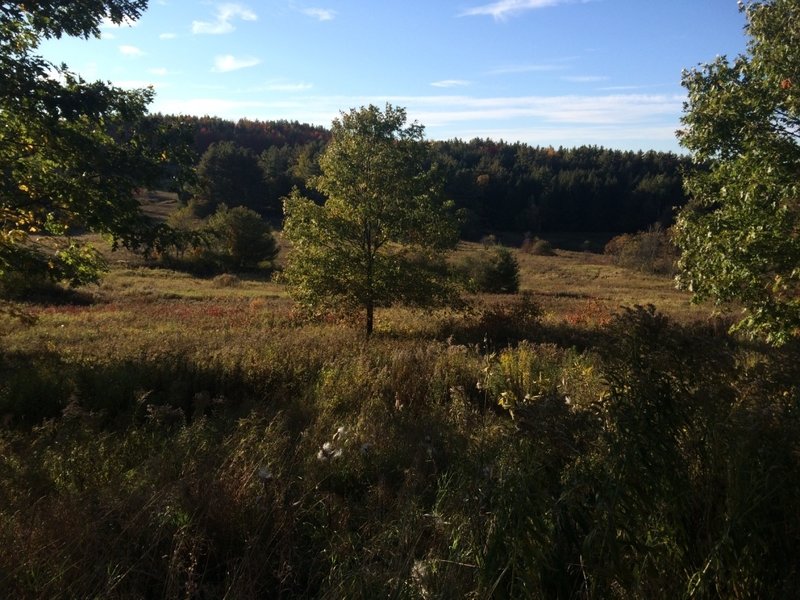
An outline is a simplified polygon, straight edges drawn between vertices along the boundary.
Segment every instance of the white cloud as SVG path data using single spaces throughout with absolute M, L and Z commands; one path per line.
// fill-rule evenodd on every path
M 507 120 L 519 123 L 521 119 L 551 126 L 566 124 L 585 126 L 619 126 L 657 122 L 666 119 L 678 120 L 685 97 L 678 95 L 617 94 L 613 95 L 582 96 L 578 95 L 502 97 L 483 98 L 449 95 L 376 97 L 372 96 L 305 96 L 287 101 L 257 102 L 242 101 L 244 106 L 261 106 L 277 110 L 274 117 L 308 121 L 312 115 L 337 115 L 339 111 L 351 107 L 373 104 L 380 105 L 386 102 L 407 107 L 409 115 L 428 126 L 440 126 L 461 123 L 482 123 Z
M 177 34 L 170 32 L 167 32 L 159 34 L 159 39 L 164 40 L 168 40 L 177 38 Z
M 214 60 L 214 66 L 211 71 L 218 72 L 228 72 L 258 65 L 262 61 L 255 57 L 237 57 L 229 54 L 225 55 L 216 56 Z
M 434 87 L 443 88 L 461 87 L 470 85 L 470 82 L 465 80 L 450 79 L 444 80 L 433 82 L 430 85 Z
M 455 137 L 467 140 L 477 138 L 512 141 L 519 141 L 534 146 L 574 147 L 584 145 L 596 145 L 623 150 L 657 150 L 674 152 L 678 150 L 675 132 L 677 128 L 677 124 L 647 127 L 575 127 L 571 128 L 553 127 L 505 128 L 479 127 L 460 129 L 455 134 L 442 130 L 437 134 L 436 139 L 448 139 Z
M 135 46 L 129 45 L 120 45 L 119 48 L 120 53 L 128 57 L 142 57 L 145 53 L 141 49 Z
M 235 28 L 232 22 L 235 18 L 245 21 L 257 21 L 257 15 L 251 10 L 243 5 L 232 3 L 218 4 L 215 21 L 192 21 L 192 33 L 197 34 L 223 34 L 233 32 Z
M 308 8 L 302 10 L 303 14 L 319 20 L 320 21 L 329 21 L 334 19 L 337 14 L 335 10 L 320 8 Z
M 463 16 L 491 16 L 496 20 L 502 20 L 508 17 L 525 11 L 550 7 L 570 2 L 575 0 L 498 0 L 498 1 L 464 10 L 460 15 Z
M 632 95 L 579 96 L 539 96 L 484 98 L 475 98 L 467 96 L 435 96 L 424 98 L 399 98 L 390 102 L 419 107 L 427 117 L 420 122 L 441 124 L 458 122 L 515 119 L 535 119 L 547 123 L 568 123 L 594 125 L 610 125 L 636 122 L 680 114 L 684 98 L 680 96 L 658 95 Z
M 482 98 L 463 95 L 398 96 L 327 96 L 299 95 L 266 100 L 226 99 L 222 97 L 179 100 L 165 98 L 162 93 L 154 102 L 152 110 L 167 113 L 209 114 L 231 119 L 284 119 L 326 126 L 344 110 L 369 104 L 382 105 L 387 102 L 406 107 L 410 119 L 425 124 L 429 139 L 442 139 L 483 137 L 541 145 L 568 146 L 594 144 L 623 149 L 655 149 L 678 151 L 674 132 L 678 128 L 684 95 L 631 94 L 500 97 Z
M 154 75 L 156 75 L 162 77 L 167 76 L 169 73 L 167 69 L 162 67 L 158 68 L 153 68 L 149 69 L 149 72 Z

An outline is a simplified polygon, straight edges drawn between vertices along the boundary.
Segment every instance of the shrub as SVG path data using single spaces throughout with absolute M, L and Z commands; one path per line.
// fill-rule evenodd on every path
M 207 228 L 213 237 L 212 248 L 225 266 L 235 269 L 254 269 L 274 260 L 278 253 L 278 246 L 269 226 L 255 211 L 241 206 L 230 208 L 222 204 L 217 212 L 209 218 Z
M 612 257 L 615 263 L 624 267 L 651 273 L 670 275 L 675 274 L 675 265 L 678 255 L 677 249 L 672 242 L 670 233 L 657 225 L 644 232 L 639 232 L 635 234 L 624 234 L 616 237 L 609 241 L 605 247 L 604 253 Z
M 542 311 L 541 307 L 527 291 L 508 301 L 468 308 L 468 312 L 443 324 L 440 333 L 443 337 L 451 337 L 458 342 L 467 344 L 484 343 L 498 347 L 534 337 L 540 330 Z
M 537 256 L 555 256 L 555 252 L 550 242 L 536 237 L 532 238 L 526 237 L 521 247 L 521 251 L 525 253 Z
M 476 256 L 471 256 L 465 259 L 458 269 L 465 278 L 468 289 L 479 292 L 512 294 L 519 292 L 519 265 L 515 257 L 508 249 L 501 247 L 496 247 L 490 250 L 485 250 Z
M 225 273 L 214 277 L 213 282 L 215 286 L 225 288 L 238 287 L 241 283 L 241 279 L 237 276 L 233 274 Z

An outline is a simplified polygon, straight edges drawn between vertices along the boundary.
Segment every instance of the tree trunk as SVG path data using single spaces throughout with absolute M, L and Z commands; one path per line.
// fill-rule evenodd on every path
M 366 336 L 370 337 L 373 331 L 374 315 L 374 304 L 371 300 L 366 303 Z

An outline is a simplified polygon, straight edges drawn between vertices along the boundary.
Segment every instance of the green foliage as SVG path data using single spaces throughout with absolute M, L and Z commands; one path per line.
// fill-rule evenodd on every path
M 155 227 L 142 215 L 134 192 L 143 187 L 163 184 L 167 168 L 186 164 L 188 156 L 181 132 L 146 116 L 146 108 L 152 97 L 152 90 L 125 91 L 99 82 L 89 83 L 60 66 L 50 64 L 34 54 L 41 39 L 66 35 L 97 36 L 102 18 L 118 22 L 139 17 L 147 2 L 109 0 L 102 2 L 72 2 L 67 7 L 50 3 L 3 4 L 0 10 L 0 74 L 3 84 L 0 100 L 0 278 L 7 282 L 12 273 L 23 271 L 54 280 L 65 279 L 74 285 L 95 280 L 102 265 L 90 248 L 80 249 L 75 241 L 58 238 L 76 227 L 107 234 L 130 249 L 159 246 L 165 229 Z
M 602 373 L 609 387 L 588 412 L 602 425 L 590 438 L 590 446 L 565 474 L 566 493 L 560 504 L 560 519 L 571 526 L 561 531 L 572 538 L 571 556 L 581 557 L 582 573 L 586 575 L 586 594 L 607 598 L 622 588 L 633 597 L 769 597 L 782 596 L 798 575 L 786 543 L 800 523 L 793 515 L 776 527 L 775 514 L 787 516 L 788 498 L 799 491 L 792 476 L 799 463 L 786 463 L 784 436 L 800 424 L 793 410 L 783 412 L 797 401 L 796 389 L 779 391 L 744 366 L 744 362 L 771 363 L 769 356 L 755 357 L 732 353 L 729 341 L 693 327 L 682 330 L 650 307 L 637 307 L 621 313 L 608 328 L 608 341 L 601 347 Z
M 443 174 L 445 196 L 454 201 L 462 239 L 476 241 L 489 231 L 536 232 L 636 232 L 654 222 L 671 223 L 674 208 L 686 203 L 680 172 L 690 163 L 687 157 L 661 152 L 625 152 L 592 146 L 573 148 L 532 147 L 525 144 L 498 142 L 478 138 L 468 141 L 454 140 L 430 143 L 432 153 Z M 228 142 L 258 155 L 266 186 L 265 205 L 277 213 L 281 199 L 297 186 L 303 195 L 321 202 L 322 198 L 310 187 L 311 179 L 319 174 L 318 155 L 330 137 L 330 132 L 321 127 L 286 121 L 227 120 L 212 116 L 179 118 L 188 124 L 193 133 L 195 151 L 201 156 L 213 143 Z M 228 196 L 221 201 L 234 206 L 240 199 Z M 167 124 L 175 122 L 179 117 L 159 116 Z M 250 206 L 262 213 L 263 208 Z
M 519 265 L 514 255 L 509 249 L 501 247 L 494 247 L 488 249 L 484 249 L 480 254 L 467 256 L 458 268 L 466 279 L 468 288 L 474 291 L 498 294 L 513 294 L 519 292 Z
M 560 148 L 534 147 L 519 143 L 512 144 L 477 138 L 469 141 L 452 140 L 434 143 L 434 150 L 445 174 L 445 192 L 455 203 L 461 218 L 461 234 L 465 239 L 478 240 L 486 231 L 542 232 L 634 232 L 656 221 L 669 222 L 674 207 L 685 205 L 686 197 L 681 184 L 681 169 L 688 165 L 688 159 L 671 153 L 643 152 L 625 152 L 595 147 Z
M 361 309 L 365 312 L 365 328 L 368 335 L 372 332 L 374 308 L 399 302 L 434 304 L 448 301 L 453 296 L 453 288 L 445 279 L 442 252 L 456 242 L 454 220 L 449 217 L 447 204 L 442 201 L 440 187 L 429 161 L 428 147 L 423 142 L 423 127 L 416 123 L 406 126 L 405 110 L 387 105 L 384 112 L 374 106 L 349 111 L 333 122 L 331 141 L 320 159 L 321 176 L 315 180 L 315 187 L 328 198 L 322 207 L 294 192 L 285 202 L 285 234 L 293 246 L 284 275 L 294 297 L 311 311 L 331 307 L 350 311 Z
M 543 311 L 523 293 L 459 316 L 462 334 L 479 319 L 485 328 L 464 346 L 455 339 L 437 342 L 403 328 L 366 340 L 349 327 L 296 321 L 278 286 L 241 281 L 236 288 L 157 269 L 126 270 L 105 282 L 106 303 L 33 307 L 38 321 L 28 328 L 4 320 L 0 370 L 0 548 L 0 581 L 8 597 L 463 598 L 791 598 L 800 582 L 800 513 L 800 348 L 794 343 L 775 350 L 741 343 L 695 323 L 681 326 L 650 308 L 628 309 L 613 319 L 585 352 L 549 343 L 547 327 L 538 326 L 535 342 L 518 339 Z M 429 310 L 396 309 L 402 322 L 430 319 Z M 516 345 L 477 343 L 509 335 Z
M 200 201 L 194 204 L 199 216 L 206 216 L 214 212 L 220 205 L 225 204 L 232 207 L 243 206 L 265 215 L 275 215 L 279 210 L 279 206 L 267 206 L 267 184 L 257 156 L 249 149 L 228 141 L 211 144 L 201 158 L 197 168 L 196 194 Z
M 698 300 L 711 299 L 718 303 L 738 301 L 747 311 L 736 327 L 746 333 L 780 345 L 796 335 L 800 324 L 800 238 L 796 235 L 800 222 L 797 200 L 799 192 L 797 173 L 800 168 L 800 85 L 796 75 L 800 70 L 800 33 L 796 25 L 800 17 L 800 3 L 796 0 L 752 1 L 741 6 L 748 18 L 748 53 L 731 61 L 721 58 L 701 69 L 685 73 L 683 81 L 689 96 L 681 141 L 701 167 L 686 177 L 686 187 L 693 199 L 677 221 L 677 242 L 681 250 L 679 284 L 693 292 Z
M 217 253 L 228 267 L 241 270 L 254 269 L 265 263 L 271 263 L 277 255 L 279 250 L 270 228 L 257 212 L 242 206 L 230 208 L 223 204 L 208 220 L 207 229 L 213 238 L 212 251 L 216 249 Z
M 482 303 L 467 307 L 465 311 L 446 321 L 441 328 L 440 335 L 451 337 L 461 343 L 472 344 L 481 344 L 488 348 L 500 347 L 536 337 L 541 331 L 541 324 L 543 312 L 542 307 L 535 301 L 530 293 L 526 291 L 507 300 Z

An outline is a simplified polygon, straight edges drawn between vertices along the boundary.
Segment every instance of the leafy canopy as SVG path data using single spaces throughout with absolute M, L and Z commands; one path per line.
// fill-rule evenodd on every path
M 688 92 L 681 143 L 691 151 L 698 166 L 686 179 L 685 185 L 692 198 L 678 219 L 676 240 L 681 250 L 679 284 L 695 293 L 696 300 L 711 299 L 719 303 L 737 300 L 746 311 L 737 327 L 746 333 L 779 344 L 798 334 L 800 315 L 800 0 L 763 0 L 740 5 L 747 16 L 748 53 L 731 61 L 723 57 L 705 66 L 685 73 L 682 81 Z
M 142 215 L 135 193 L 139 188 L 169 183 L 190 159 L 183 132 L 145 114 L 153 93 L 151 89 L 126 91 L 101 82 L 87 82 L 70 72 L 65 65 L 50 64 L 35 53 L 41 39 L 67 35 L 84 37 L 97 36 L 103 18 L 116 23 L 137 19 L 146 7 L 147 1 L 85 0 L 73 2 L 0 3 L 0 150 L 0 286 L 17 272 L 78 284 L 96 280 L 102 262 L 91 247 L 65 237 L 71 230 L 87 230 L 110 235 L 115 241 L 133 249 L 158 245 L 166 228 L 156 228 Z
M 374 308 L 400 302 L 415 304 L 435 304 L 449 301 L 455 293 L 446 276 L 442 253 L 457 241 L 456 224 L 442 198 L 440 179 L 431 163 L 429 146 L 423 142 L 424 128 L 416 122 L 408 125 L 405 110 L 387 104 L 384 111 L 373 105 L 344 113 L 332 123 L 332 139 L 320 159 L 321 175 L 314 180 L 314 187 L 328 199 L 321 207 L 295 191 L 285 202 L 285 235 L 293 246 L 284 275 L 294 297 L 309 310 L 331 309 L 364 310 L 366 335 L 372 333 Z
M 208 220 L 208 228 L 226 265 L 234 270 L 255 269 L 262 263 L 274 261 L 278 253 L 278 246 L 272 234 L 269 224 L 255 211 L 243 206 L 238 206 L 230 208 L 223 203 Z
M 243 206 L 263 214 L 274 211 L 267 204 L 267 186 L 264 173 L 254 152 L 229 141 L 223 141 L 211 144 L 198 162 L 196 190 L 199 200 L 195 201 L 201 215 L 213 213 L 222 203 L 231 206 Z

